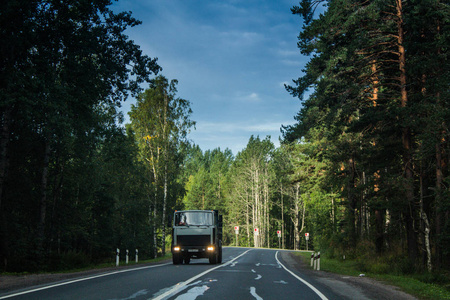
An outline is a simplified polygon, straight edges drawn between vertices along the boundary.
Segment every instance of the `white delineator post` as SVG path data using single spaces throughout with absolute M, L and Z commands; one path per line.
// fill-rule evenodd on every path
M 130 263 L 129 262 L 129 251 L 127 248 L 126 253 L 126 264 Z
M 314 253 L 314 264 L 313 269 L 316 270 L 317 262 L 317 255 L 318 254 Z
M 135 256 L 135 260 L 137 264 L 138 262 L 138 249 L 134 250 L 136 251 L 135 254 L 136 252 Z
M 311 255 L 311 267 L 313 267 L 314 256 L 314 252 L 312 252 Z
M 317 270 L 320 270 L 320 252 L 318 252 L 318 256 L 317 259 L 318 257 L 317 266 Z
M 116 250 L 116 266 L 119 266 L 119 258 L 120 250 L 118 247 Z

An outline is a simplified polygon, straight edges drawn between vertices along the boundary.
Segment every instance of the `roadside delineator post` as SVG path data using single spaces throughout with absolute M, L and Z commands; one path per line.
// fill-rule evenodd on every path
M 312 252 L 311 255 L 311 267 L 313 267 L 314 256 L 314 252 Z
M 120 250 L 118 247 L 116 250 L 116 266 L 119 266 L 119 258 Z
M 126 264 L 130 263 L 129 262 L 129 251 L 127 248 L 126 253 Z
M 314 263 L 313 270 L 316 270 L 317 262 L 317 255 L 318 254 L 314 253 Z
M 136 249 L 135 251 L 136 255 L 135 253 L 135 260 L 137 264 L 138 262 L 138 249 Z
M 317 269 L 319 272 L 320 268 L 320 252 L 318 252 L 317 261 Z

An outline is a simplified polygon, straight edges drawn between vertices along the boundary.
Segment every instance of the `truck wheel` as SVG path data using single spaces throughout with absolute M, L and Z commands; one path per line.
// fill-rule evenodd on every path
M 178 264 L 182 263 L 182 259 L 181 255 L 173 254 L 172 259 L 173 257 L 173 263 L 174 265 L 178 265 Z
M 209 260 L 210 264 L 216 264 L 218 259 L 217 255 L 218 257 L 217 253 L 215 253 L 209 257 Z
M 222 247 L 219 248 L 218 263 L 221 264 L 222 262 Z

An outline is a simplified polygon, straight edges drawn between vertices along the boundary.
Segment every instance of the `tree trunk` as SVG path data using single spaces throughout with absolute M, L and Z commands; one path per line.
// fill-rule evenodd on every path
M 10 128 L 11 120 L 12 108 L 7 108 L 2 114 L 2 127 L 0 141 L 0 207 L 1 209 L 3 193 L 4 185 L 6 176 L 6 172 L 8 163 L 7 158 L 7 152 L 9 144 L 10 134 Z
M 445 161 L 442 156 L 445 152 L 443 144 L 445 140 L 441 127 L 446 129 L 446 124 L 444 120 L 442 124 L 437 124 L 438 131 L 436 145 L 436 186 L 435 209 L 435 233 L 437 237 L 440 237 L 442 233 L 441 230 L 442 212 L 441 211 L 442 207 L 443 195 L 442 189 L 444 188 L 444 183 L 443 166 L 445 165 Z M 435 249 L 435 267 L 440 270 L 442 258 L 442 248 L 441 244 L 437 241 Z M 436 100 L 439 110 L 443 105 L 440 91 L 436 91 Z M 437 36 L 441 36 L 441 28 L 440 21 L 438 21 L 437 26 Z M 442 57 L 442 50 L 439 46 L 437 52 L 438 57 Z M 441 68 L 436 72 L 440 73 L 442 72 Z
M 167 197 L 167 184 L 168 186 L 167 177 L 167 160 L 165 164 L 164 183 L 164 197 L 163 204 L 162 223 L 162 256 L 165 256 L 165 247 L 166 229 L 166 217 Z
M 299 183 L 296 183 L 295 190 L 295 198 L 293 219 L 292 219 L 294 227 L 294 250 L 299 250 L 300 241 L 299 222 L 300 224 L 299 211 L 300 210 L 299 203 Z
M 432 271 L 431 253 L 430 238 L 430 226 L 426 213 L 422 210 L 421 217 L 424 224 L 424 244 L 426 252 L 426 264 L 428 272 Z
M 375 212 L 375 216 L 376 228 L 375 227 L 376 232 L 375 241 L 376 251 L 377 253 L 381 253 L 383 252 L 384 238 L 384 225 L 383 214 L 382 210 L 376 208 Z
M 267 245 L 269 249 L 271 247 L 270 240 L 270 229 L 271 231 L 270 222 L 270 211 L 269 186 L 268 179 L 268 175 L 266 175 L 265 197 L 266 201 L 266 222 L 267 234 L 266 232 L 267 240 Z
M 246 213 L 246 220 L 247 238 L 247 246 L 250 247 L 250 218 L 249 205 L 248 201 L 249 203 L 248 194 L 247 196 Z
M 282 224 L 281 228 L 282 240 L 282 249 L 286 248 L 285 247 L 285 232 L 284 215 L 284 209 L 283 192 L 283 185 L 281 182 L 281 216 Z
M 156 171 L 156 169 L 153 164 L 153 169 L 154 175 L 153 173 L 154 179 L 154 195 L 153 206 L 152 217 L 153 237 L 154 252 L 153 254 L 154 258 L 157 258 L 157 249 L 158 245 L 157 240 L 157 225 L 156 221 L 157 217 L 157 212 L 158 184 L 158 177 Z
M 417 258 L 417 242 L 414 224 L 414 213 L 415 209 L 414 204 L 414 190 L 412 156 L 412 139 L 411 130 L 408 125 L 402 128 L 403 161 L 404 171 L 404 184 L 406 204 L 405 210 L 407 237 L 407 241 L 409 258 L 414 262 Z M 406 60 L 404 44 L 404 33 L 403 28 L 404 24 L 403 19 L 403 15 L 402 0 L 396 0 L 398 39 L 399 63 L 401 98 L 401 107 L 406 109 L 408 101 L 406 71 Z
M 0 140 L 0 215 L 1 219 L 0 224 L 0 255 L 3 262 L 4 267 L 6 270 L 9 248 L 8 243 L 7 232 L 8 234 L 7 224 L 3 207 L 3 203 L 4 183 L 6 179 L 7 174 L 8 162 L 8 157 L 7 155 L 9 143 L 12 108 L 8 107 L 2 114 L 2 126 Z
M 153 231 L 153 241 L 154 249 L 153 254 L 154 258 L 157 258 L 157 244 L 158 246 L 157 239 L 157 228 L 156 224 L 157 210 L 156 203 L 155 203 L 153 207 L 153 217 L 152 221 Z M 154 201 L 156 202 L 156 200 Z M 156 199 L 156 196 L 155 197 Z
M 165 249 L 166 227 L 166 217 L 167 201 L 168 169 L 168 142 L 169 144 L 168 137 L 168 123 L 167 119 L 168 115 L 168 95 L 164 91 L 164 115 L 163 136 L 164 138 L 163 143 L 164 147 L 163 151 L 164 151 L 163 155 L 164 161 L 164 175 L 163 200 L 162 223 L 162 256 L 165 256 Z
M 41 179 L 41 195 L 39 205 L 39 222 L 37 228 L 37 247 L 38 251 L 43 251 L 43 244 L 45 236 L 45 223 L 46 219 L 47 199 L 48 172 L 49 168 L 50 154 L 50 145 L 49 134 L 45 142 L 44 149 L 44 156 L 42 172 Z
M 349 209 L 349 219 L 350 241 L 350 247 L 356 247 L 357 235 L 356 216 L 357 202 L 356 198 L 354 194 L 356 172 L 355 168 L 355 163 L 353 158 L 354 157 L 350 158 L 348 163 L 349 167 L 349 179 L 347 189 L 348 189 L 347 193 Z
M 437 141 L 436 146 L 436 185 L 435 208 L 435 225 L 436 237 L 440 237 L 442 233 L 441 230 L 441 223 L 442 215 L 441 211 L 442 207 L 442 198 L 443 200 L 442 192 L 443 182 L 444 178 L 442 169 L 443 163 L 442 155 L 443 149 L 440 141 Z M 438 244 L 435 248 L 436 261 L 435 263 L 436 268 L 439 269 L 441 261 L 441 245 Z M 437 138 L 440 138 L 439 134 Z

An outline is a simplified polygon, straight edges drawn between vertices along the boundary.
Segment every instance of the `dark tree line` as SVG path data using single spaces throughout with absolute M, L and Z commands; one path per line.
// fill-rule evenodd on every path
M 224 215 L 224 244 L 236 243 L 234 226 L 240 226 L 239 245 L 301 249 L 307 247 L 303 235 L 310 232 L 309 249 L 321 249 L 331 256 L 382 257 L 386 269 L 396 265 L 403 271 L 411 271 L 413 265 L 437 270 L 449 264 L 450 199 L 449 88 L 449 2 L 441 0 L 364 0 L 302 1 L 291 10 L 305 21 L 297 42 L 302 54 L 312 56 L 300 77 L 286 89 L 303 103 L 295 125 L 282 128 L 284 139 L 277 149 L 270 140 L 252 136 L 245 148 L 234 156 L 229 149 L 202 150 L 188 141 L 187 134 L 192 127 L 190 101 L 177 97 L 177 81 L 156 75 L 161 69 L 155 60 L 143 54 L 137 45 L 124 34 L 126 28 L 140 24 L 128 13 L 113 13 L 108 7 L 112 1 L 100 0 L 7 0 L 0 4 L 0 177 L 0 243 L 1 269 L 8 271 L 51 270 L 78 267 L 94 262 L 112 260 L 115 248 L 134 250 L 138 247 L 141 259 L 163 255 L 170 240 L 166 217 L 175 209 L 219 209 Z M 126 129 L 119 125 L 123 118 L 117 108 L 130 95 L 137 98 Z M 323 15 L 316 15 L 321 4 L 326 6 Z M 148 83 L 148 89 L 142 92 L 143 83 Z
M 378 253 L 406 253 L 411 266 L 418 262 L 429 270 L 449 264 L 450 197 L 448 185 L 450 177 L 449 160 L 449 74 L 450 69 L 448 57 L 450 7 L 448 1 L 431 0 L 423 1 L 361 1 L 355 0 L 321 1 L 304 0 L 291 11 L 302 17 L 304 24 L 299 36 L 298 46 L 303 54 L 311 56 L 302 76 L 286 89 L 293 95 L 302 99 L 303 107 L 296 117 L 298 124 L 284 128 L 285 141 L 295 141 L 303 138 L 305 142 L 321 144 L 313 155 L 329 160 L 326 179 L 335 190 L 340 192 L 345 210 L 344 249 L 357 249 L 359 245 L 370 242 Z M 326 11 L 318 17 L 314 14 L 319 5 L 325 5 Z M 303 97 L 307 91 L 312 93 L 307 97 Z
M 328 244 L 327 238 L 336 232 L 341 215 L 337 207 L 338 197 L 320 184 L 324 179 L 324 164 L 310 154 L 316 146 L 287 144 L 276 149 L 269 137 L 263 138 L 251 136 L 245 148 L 234 156 L 229 149 L 221 150 L 220 148 L 203 152 L 198 146 L 188 147 L 183 172 L 186 194 L 182 202 L 177 204 L 177 209 L 218 209 L 224 216 L 224 244 L 251 247 L 279 247 L 285 249 L 306 249 L 306 240 L 302 237 L 307 231 L 311 233 L 309 249 L 325 249 Z M 239 226 L 239 235 L 235 235 L 235 226 Z M 258 229 L 258 236 L 253 232 Z M 281 235 L 278 239 L 278 230 Z
M 138 227 L 139 209 L 134 208 L 132 214 L 127 213 L 142 200 L 138 186 L 142 180 L 138 165 L 134 161 L 137 149 L 117 123 L 122 118 L 117 109 L 129 94 L 136 95 L 141 91 L 139 85 L 161 70 L 155 60 L 144 55 L 137 45 L 124 34 L 125 29 L 140 23 L 128 13 L 113 13 L 108 7 L 112 1 L 66 1 L 40 0 L 32 1 L 8 0 L 2 2 L 0 8 L 0 122 L 1 129 L 0 146 L 0 254 L 3 268 L 7 270 L 22 268 L 32 269 L 49 267 L 65 255 L 87 261 L 105 258 L 116 245 L 125 242 L 129 234 L 144 235 L 148 229 Z M 122 232 L 124 222 L 130 223 L 125 229 L 133 232 Z M 118 206 L 124 206 L 118 214 Z

